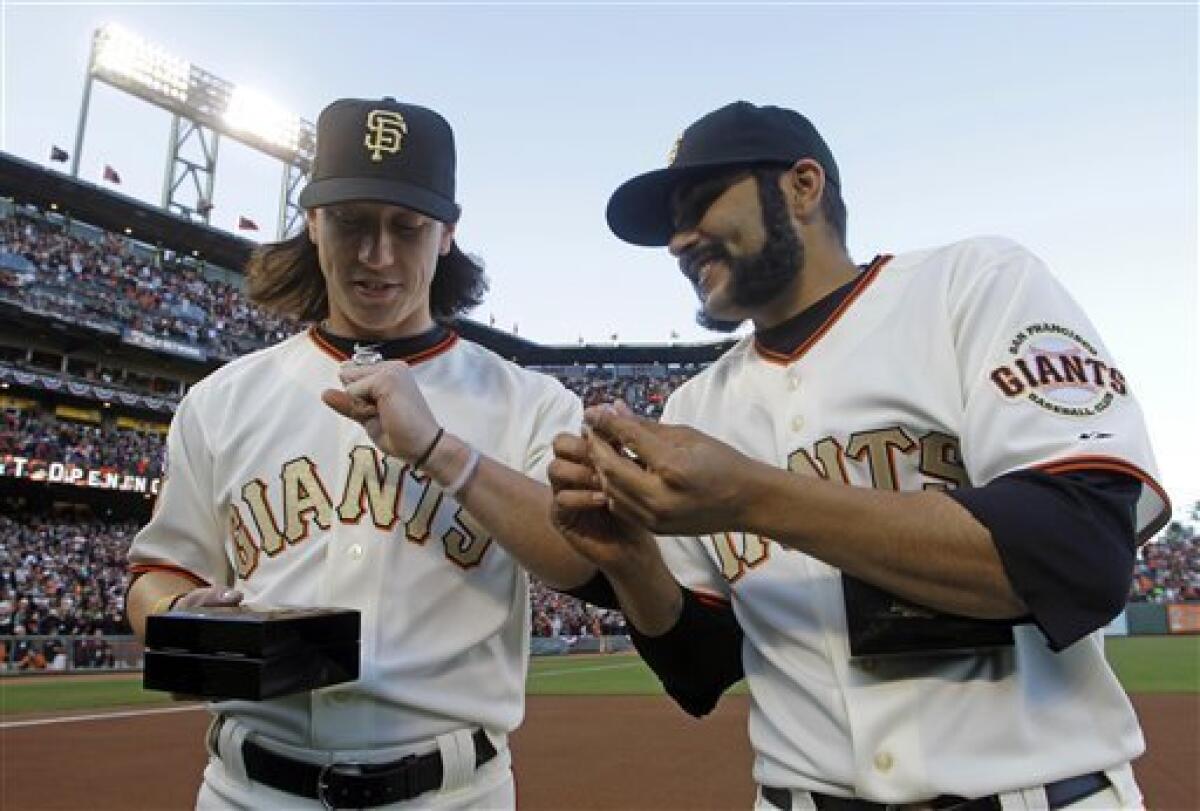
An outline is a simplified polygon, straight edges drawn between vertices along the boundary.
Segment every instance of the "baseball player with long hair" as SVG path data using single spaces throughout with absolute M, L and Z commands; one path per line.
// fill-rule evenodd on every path
M 521 721 L 528 652 L 528 570 L 552 585 L 577 586 L 594 571 L 556 535 L 550 521 L 551 494 L 544 481 L 554 435 L 581 425 L 580 402 L 554 379 L 526 371 L 459 337 L 445 322 L 478 302 L 486 284 L 480 267 L 456 247 L 454 135 L 444 118 L 431 110 L 390 100 L 338 100 L 320 114 L 313 177 L 299 198 L 307 213 L 306 232 L 258 251 L 247 268 L 250 297 L 261 305 L 316 324 L 298 335 L 228 364 L 189 390 L 169 429 L 167 478 L 152 519 L 132 543 L 129 617 L 140 635 L 148 615 L 178 606 L 217 605 L 340 607 L 361 611 L 361 676 L 354 682 L 260 702 L 216 701 L 207 741 L 210 758 L 198 799 L 199 807 L 273 808 L 328 807 L 513 808 L 515 800 L 506 736 Z
M 667 167 L 635 178 L 613 193 L 607 213 L 612 231 L 631 244 L 668 247 L 702 302 L 702 321 L 723 329 L 751 320 L 755 330 L 671 396 L 660 425 L 635 417 L 619 404 L 589 408 L 585 435 L 562 435 L 551 470 L 556 519 L 573 545 L 603 570 L 582 592 L 600 603 L 618 597 L 642 653 L 687 712 L 704 715 L 729 685 L 745 676 L 751 695 L 749 726 L 759 809 L 955 809 L 1138 808 L 1142 801 L 1129 764 L 1145 747 L 1132 707 L 1104 658 L 1102 629 L 1126 603 L 1136 547 L 1165 523 L 1169 514 L 1133 388 L 1085 315 L 1038 259 L 1010 240 L 985 237 L 856 264 L 845 249 L 846 213 L 837 163 L 813 124 L 794 111 L 739 102 L 706 115 L 685 130 Z

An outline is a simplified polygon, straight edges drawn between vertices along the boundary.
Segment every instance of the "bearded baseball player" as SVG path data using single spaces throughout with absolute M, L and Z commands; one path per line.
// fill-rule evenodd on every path
M 725 689 L 744 675 L 752 697 L 749 722 L 759 809 L 954 809 L 1139 808 L 1142 800 L 1129 763 L 1145 748 L 1133 710 L 1104 658 L 1102 629 L 1126 602 L 1136 546 L 1163 525 L 1169 513 L 1133 389 L 1084 314 L 1036 257 L 1005 238 L 981 238 L 856 264 L 847 253 L 839 167 L 815 127 L 796 111 L 737 102 L 703 117 L 684 132 L 667 167 L 629 180 L 609 200 L 608 221 L 616 235 L 636 245 L 667 246 L 702 301 L 702 321 L 723 329 L 751 319 L 755 331 L 672 395 L 660 426 L 635 417 L 619 404 L 588 409 L 586 434 L 559 436 L 551 472 L 556 519 L 571 542 L 603 572 L 579 592 L 600 603 L 619 597 L 640 650 L 675 699 L 694 716 L 708 712 Z
M 550 522 L 551 492 L 544 482 L 554 435 L 582 424 L 579 401 L 554 379 L 528 372 L 457 336 L 444 322 L 477 303 L 485 287 L 481 269 L 456 246 L 455 149 L 450 125 L 434 111 L 389 99 L 336 101 L 320 114 L 313 177 L 299 198 L 307 213 L 307 232 L 259 250 L 248 268 L 250 294 L 259 304 L 317 324 L 281 343 L 232 362 L 193 387 L 180 405 L 168 434 L 169 470 L 154 516 L 132 544 L 129 615 L 141 635 L 147 615 L 179 606 L 243 604 L 255 607 L 341 607 L 361 611 L 361 674 L 358 681 L 260 702 L 215 702 L 199 808 L 514 808 L 515 794 L 505 736 L 521 721 L 528 648 L 528 570 L 554 585 L 579 585 L 595 570 L 562 542 Z

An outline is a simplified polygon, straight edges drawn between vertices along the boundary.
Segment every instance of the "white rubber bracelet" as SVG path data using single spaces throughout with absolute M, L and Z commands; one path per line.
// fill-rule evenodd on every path
M 453 482 L 443 488 L 443 492 L 447 495 L 452 497 L 456 496 L 466 484 L 478 466 L 480 459 L 480 453 L 476 449 L 472 447 L 467 461 Z

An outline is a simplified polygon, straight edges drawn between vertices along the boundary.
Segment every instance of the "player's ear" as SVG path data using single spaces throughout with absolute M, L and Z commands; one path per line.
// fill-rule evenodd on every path
M 810 220 L 819 208 L 826 180 L 824 171 L 818 162 L 810 158 L 801 158 L 781 175 L 780 181 L 783 193 L 793 214 L 802 222 Z
M 314 245 L 317 244 L 317 209 L 307 209 L 305 213 L 307 234 L 309 239 Z
M 446 255 L 450 252 L 453 242 L 456 229 L 456 223 L 442 223 L 442 232 L 439 247 L 439 255 Z

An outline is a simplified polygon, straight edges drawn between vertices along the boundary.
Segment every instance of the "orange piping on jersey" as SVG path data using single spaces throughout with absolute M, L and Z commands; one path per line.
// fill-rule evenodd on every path
M 199 587 L 206 587 L 210 585 L 206 580 L 183 568 L 167 564 L 135 564 L 130 567 L 130 572 L 135 575 L 141 575 L 153 572 L 164 572 L 181 576 L 194 582 Z
M 1057 474 L 1093 470 L 1121 473 L 1136 478 L 1152 489 L 1163 502 L 1163 509 L 1138 536 L 1139 544 L 1145 542 L 1162 528 L 1169 520 L 1171 512 L 1171 502 L 1165 491 L 1155 479 L 1135 465 L 1123 459 L 1100 455 L 1082 455 L 1053 461 L 1033 466 L 1036 469 L 1052 474 Z
M 428 349 L 411 356 L 400 359 L 411 365 L 428 360 L 450 349 L 457 341 L 459 337 L 457 333 L 450 331 L 446 338 Z M 309 330 L 309 336 L 321 350 L 339 362 L 349 361 L 349 356 L 325 340 L 313 325 Z
M 754 344 L 756 350 L 763 359 L 773 363 L 784 365 L 796 361 L 829 331 L 832 327 L 874 280 L 878 277 L 879 273 L 893 255 L 879 255 L 863 274 L 854 288 L 838 307 L 814 333 L 790 354 L 786 354 L 775 352 L 761 345 L 756 338 Z
M 723 609 L 728 609 L 731 603 L 726 599 L 717 595 L 708 592 L 698 591 L 694 589 L 689 589 L 698 602 L 709 607 Z
M 455 332 L 451 331 L 446 338 L 434 346 L 428 349 L 409 357 L 403 358 L 406 363 L 413 365 L 433 358 L 443 353 L 451 348 L 458 340 L 459 336 Z
M 349 356 L 342 352 L 322 338 L 315 326 L 309 327 L 309 336 L 314 343 L 324 352 L 340 362 L 348 360 Z

